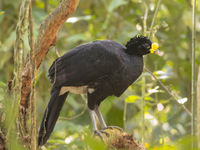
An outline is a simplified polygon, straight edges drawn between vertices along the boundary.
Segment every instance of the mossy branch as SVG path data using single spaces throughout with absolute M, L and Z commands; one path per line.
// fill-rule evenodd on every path
M 103 134 L 103 138 L 104 142 L 107 146 L 108 148 L 106 149 L 111 150 L 144 150 L 146 149 L 144 145 L 140 143 L 130 134 L 123 131 L 119 131 L 118 129 L 105 129 L 104 132 L 108 133 L 107 137 L 106 134 Z
M 35 57 L 36 72 L 40 65 L 44 59 L 50 47 L 50 46 L 55 45 L 57 38 L 57 34 L 59 30 L 62 25 L 72 14 L 75 10 L 78 3 L 78 0 L 63 0 L 55 10 L 48 16 L 46 18 L 41 25 L 39 30 L 39 34 L 37 38 L 36 42 L 34 46 L 34 52 L 33 57 Z M 27 59 L 24 65 L 24 67 L 22 73 L 21 91 L 20 108 L 19 110 L 21 115 L 25 121 L 24 120 L 24 124 L 26 124 L 27 116 L 27 111 L 29 104 L 30 95 L 31 87 L 31 69 L 30 71 L 31 66 L 30 59 Z M 25 58 L 29 58 L 28 56 Z
M 30 95 L 31 109 L 31 150 L 36 150 L 37 148 L 37 142 L 36 138 L 37 138 L 36 115 L 36 107 L 35 90 L 35 75 L 36 77 L 35 68 L 35 61 L 34 50 L 35 52 L 34 46 L 33 25 L 32 10 L 32 6 L 33 0 L 31 0 L 29 10 L 29 37 L 30 53 L 31 70 L 31 91 Z
M 21 83 L 22 79 L 21 79 L 24 62 L 24 38 L 26 31 L 27 33 L 28 20 L 29 8 L 30 0 L 23 0 L 21 5 L 20 10 L 18 22 L 16 28 L 16 39 L 14 49 L 14 85 L 14 98 L 15 100 L 12 106 L 13 111 L 19 103 L 20 95 Z M 21 120 L 18 126 L 20 133 L 20 135 L 23 136 L 24 134 L 24 130 L 22 130 L 21 126 L 21 122 L 22 122 Z M 7 135 L 7 136 L 10 134 L 12 127 L 13 124 L 10 124 L 8 128 Z M 25 128 L 26 127 L 22 128 L 25 129 Z M 16 115 L 18 114 L 13 114 Z M 19 117 L 20 119 L 20 116 Z

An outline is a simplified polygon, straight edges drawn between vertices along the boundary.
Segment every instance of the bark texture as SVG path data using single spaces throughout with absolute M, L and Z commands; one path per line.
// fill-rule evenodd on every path
M 62 25 L 72 14 L 75 10 L 77 6 L 78 2 L 78 0 L 63 0 L 55 10 L 48 16 L 46 18 L 41 25 L 39 30 L 39 34 L 37 38 L 34 46 L 35 50 L 33 55 L 34 55 L 36 63 L 36 70 L 37 70 L 44 59 L 49 50 L 50 46 L 55 45 L 57 38 L 57 34 L 59 30 Z M 26 123 L 28 118 L 27 114 L 27 110 L 29 106 L 30 93 L 31 85 L 31 69 L 30 71 L 31 65 L 30 60 L 28 56 L 27 55 L 26 59 L 22 73 L 22 80 L 21 93 L 20 106 L 19 110 L 21 118 L 22 124 L 26 127 L 27 127 Z

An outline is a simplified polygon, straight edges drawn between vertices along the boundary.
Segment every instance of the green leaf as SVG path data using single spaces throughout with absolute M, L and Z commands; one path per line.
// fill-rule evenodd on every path
M 36 1 L 36 6 L 39 8 L 44 8 L 44 3 L 40 1 Z
M 75 43 L 79 41 L 86 41 L 87 39 L 86 35 L 82 34 L 78 34 L 74 35 L 68 38 L 67 39 L 68 42 L 72 42 Z
M 6 87 L 6 83 L 5 83 L 1 81 L 0 82 L 0 86 L 1 88 L 5 88 Z
M 0 15 L 3 15 L 4 13 L 4 11 L 0 11 Z
M 95 138 L 90 134 L 92 133 L 85 133 L 84 138 L 85 144 L 86 142 L 87 147 L 89 147 L 89 149 L 94 150 L 106 150 L 107 149 L 105 143 L 102 143 L 104 142 L 99 139 L 100 138 Z
M 128 103 L 134 103 L 134 101 L 139 99 L 140 97 L 136 95 L 131 95 L 125 99 L 125 102 Z
M 145 96 L 145 100 L 148 101 L 153 101 L 153 98 L 148 96 Z
M 149 150 L 178 150 L 175 146 L 167 145 L 163 145 L 165 146 L 155 147 Z

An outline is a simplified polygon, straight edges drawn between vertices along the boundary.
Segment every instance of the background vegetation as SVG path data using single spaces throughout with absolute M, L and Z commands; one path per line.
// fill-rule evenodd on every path
M 146 56 L 146 68 L 152 71 L 157 78 L 168 88 L 177 101 L 165 91 L 155 79 L 145 69 L 142 76 L 132 85 L 128 89 L 120 98 L 110 97 L 102 103 L 101 108 L 103 114 L 108 125 L 115 125 L 121 127 L 140 141 L 144 141 L 146 148 L 150 150 L 165 149 L 173 149 L 188 150 L 191 142 L 191 117 L 187 110 L 191 111 L 191 53 L 192 15 L 192 5 L 190 0 L 174 0 L 166 1 L 162 0 L 160 4 L 154 25 L 152 29 L 151 40 L 159 43 L 160 46 L 161 56 L 150 55 Z M 132 37 L 138 34 L 144 34 L 149 35 L 150 28 L 158 1 L 154 0 L 80 0 L 79 5 L 73 16 L 66 21 L 59 32 L 56 46 L 51 48 L 40 68 L 36 78 L 37 121 L 37 126 L 39 126 L 45 108 L 48 102 L 51 86 L 47 75 L 48 69 L 54 60 L 76 46 L 80 44 L 102 39 L 110 39 L 118 42 L 124 44 Z M 16 123 L 18 104 L 8 93 L 7 87 L 8 81 L 13 79 L 14 64 L 13 60 L 14 50 L 14 44 L 16 36 L 16 26 L 18 19 L 19 10 L 21 1 L 5 0 L 0 0 L 0 104 L 0 108 L 1 132 L 5 131 L 9 133 L 8 140 L 11 149 L 22 149 L 21 145 L 17 143 L 17 130 L 11 125 Z M 91 139 L 88 135 L 91 130 L 91 124 L 89 115 L 86 109 L 85 97 L 77 95 L 70 94 L 64 106 L 59 120 L 46 146 L 46 149 L 73 149 L 77 150 L 88 149 L 102 150 L 104 145 Z M 33 7 L 34 33 L 34 37 L 37 37 L 39 26 L 44 18 L 59 4 L 59 0 L 34 0 Z M 196 66 L 200 66 L 200 27 L 199 2 L 197 8 L 197 19 Z M 29 53 L 28 39 L 26 35 L 25 40 L 25 53 Z M 145 87 L 145 93 L 142 91 Z M 145 20 L 145 13 L 147 17 Z

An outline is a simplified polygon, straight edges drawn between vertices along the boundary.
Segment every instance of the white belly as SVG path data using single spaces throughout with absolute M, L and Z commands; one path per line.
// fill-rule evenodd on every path
M 86 86 L 81 86 L 77 87 L 71 86 L 65 86 L 61 87 L 61 89 L 59 95 L 62 95 L 66 93 L 66 92 L 70 92 L 76 94 L 87 94 L 87 92 L 91 93 L 95 91 L 93 90 L 95 89 L 89 88 Z

